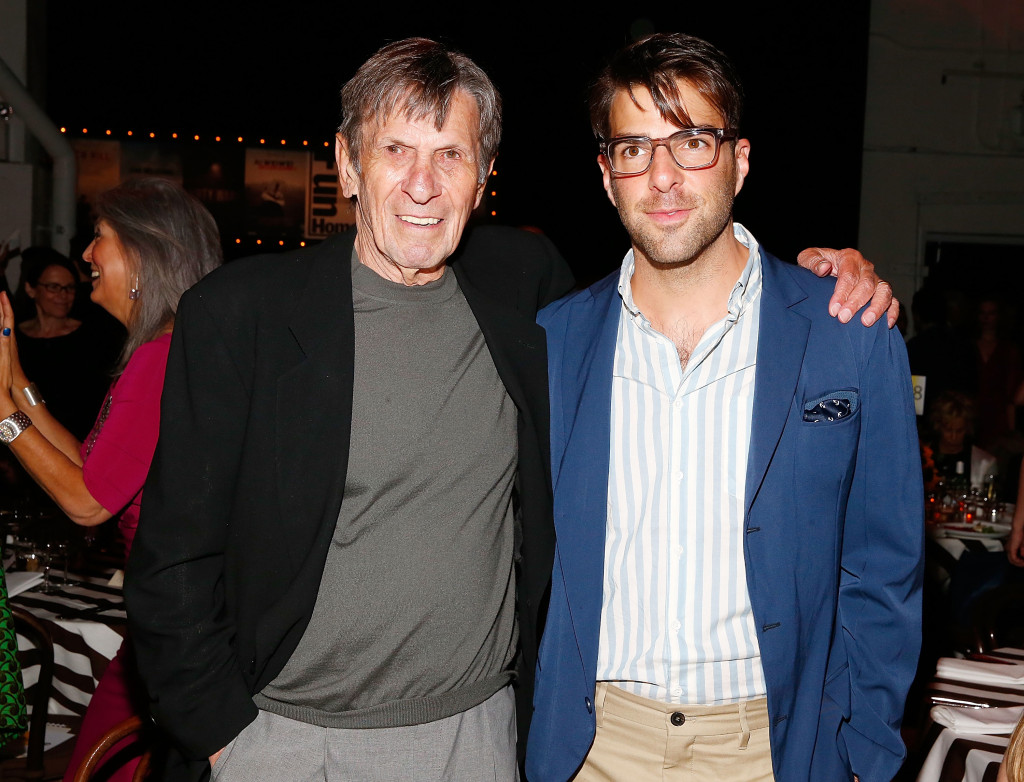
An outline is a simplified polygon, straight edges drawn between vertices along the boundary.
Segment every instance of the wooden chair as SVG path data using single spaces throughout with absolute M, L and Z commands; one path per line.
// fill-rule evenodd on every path
M 1009 782 L 1024 782 L 1024 719 L 1023 717 L 1014 730 L 1004 756 L 1003 765 Z
M 123 739 L 135 733 L 141 734 L 140 741 L 146 741 L 147 722 L 137 716 L 133 716 L 109 729 L 92 747 L 80 764 L 73 778 L 73 782 L 89 782 L 95 772 L 99 770 L 111 748 Z M 132 782 L 139 782 L 145 779 L 149 770 L 150 753 L 148 749 L 142 753 L 140 762 L 132 778 Z
M 41 622 L 24 608 L 10 605 L 16 632 L 29 640 L 35 649 L 19 652 L 19 660 L 23 669 L 35 665 L 39 666 L 39 674 L 32 692 L 26 765 L 26 769 L 34 775 L 42 776 L 44 769 L 43 755 L 45 748 L 46 727 L 48 719 L 48 706 L 51 694 L 54 669 L 54 648 L 50 633 Z

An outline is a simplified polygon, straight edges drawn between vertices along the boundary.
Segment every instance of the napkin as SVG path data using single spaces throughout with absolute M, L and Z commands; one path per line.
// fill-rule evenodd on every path
M 995 684 L 1024 686 L 1024 663 L 1001 664 L 981 661 L 952 658 L 939 658 L 935 676 L 975 684 Z
M 16 571 L 3 574 L 5 578 L 9 597 L 13 597 L 33 587 L 42 582 L 44 576 L 43 572 L 39 571 L 32 572 L 26 571 Z
M 1024 706 L 973 709 L 942 706 L 933 706 L 930 712 L 932 720 L 959 733 L 1000 735 L 1012 733 L 1024 712 Z

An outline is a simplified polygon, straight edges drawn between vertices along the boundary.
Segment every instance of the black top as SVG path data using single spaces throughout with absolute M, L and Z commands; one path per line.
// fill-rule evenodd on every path
M 38 388 L 51 414 L 79 440 L 84 440 L 92 427 L 111 381 L 111 374 L 121 346 L 107 333 L 87 321 L 74 331 L 62 336 L 43 338 L 30 337 L 17 330 L 17 342 L 20 361 L 27 376 Z

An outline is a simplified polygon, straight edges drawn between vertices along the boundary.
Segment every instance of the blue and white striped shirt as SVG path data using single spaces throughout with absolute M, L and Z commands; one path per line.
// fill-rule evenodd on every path
M 635 264 L 632 249 L 623 260 L 618 288 L 623 300 L 614 362 L 605 572 L 597 677 L 640 695 L 664 702 L 702 704 L 733 702 L 763 696 L 766 690 L 745 575 L 743 545 L 745 479 L 751 427 L 761 289 L 761 264 L 757 242 L 740 224 L 734 222 L 734 234 L 749 250 L 748 261 L 729 297 L 727 316 L 708 327 L 683 368 L 673 342 L 655 330 L 634 303 L 630 287 Z

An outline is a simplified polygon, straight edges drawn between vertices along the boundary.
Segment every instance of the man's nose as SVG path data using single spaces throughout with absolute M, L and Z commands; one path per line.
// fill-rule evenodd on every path
M 432 156 L 418 156 L 407 173 L 404 189 L 414 202 L 422 204 L 429 201 L 440 193 L 439 179 Z
M 685 171 L 675 161 L 667 145 L 658 145 L 653 150 L 651 163 L 648 173 L 649 179 L 652 187 L 663 192 L 667 192 L 675 185 L 681 182 L 685 176 Z

